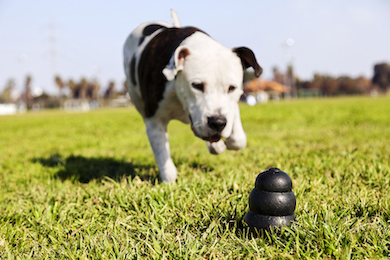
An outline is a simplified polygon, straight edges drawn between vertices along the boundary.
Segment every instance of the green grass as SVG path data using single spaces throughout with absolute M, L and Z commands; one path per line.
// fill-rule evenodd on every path
M 248 136 L 248 147 L 240 152 L 228 151 L 218 156 L 210 156 L 203 141 L 194 137 L 189 127 L 178 122 L 172 122 L 169 126 L 172 155 L 179 171 L 179 180 L 173 185 L 161 184 L 151 150 L 147 140 L 142 119 L 133 108 L 97 110 L 87 113 L 67 113 L 59 110 L 0 117 L 0 259 L 270 259 L 377 259 L 390 258 L 390 98 L 353 97 L 348 98 L 298 100 L 254 106 L 241 105 L 243 124 Z M 293 180 L 293 190 L 297 198 L 296 221 L 290 228 L 284 228 L 278 233 L 253 234 L 242 220 L 248 209 L 248 197 L 258 173 L 270 167 L 277 167 L 287 172 Z

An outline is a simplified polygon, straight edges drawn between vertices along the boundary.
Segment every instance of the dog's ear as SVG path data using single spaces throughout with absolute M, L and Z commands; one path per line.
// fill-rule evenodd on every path
M 244 67 L 244 69 L 251 67 L 253 68 L 255 72 L 255 76 L 258 77 L 260 76 L 262 72 L 262 68 L 260 66 L 257 62 L 256 58 L 253 52 L 253 51 L 246 47 L 239 47 L 237 48 L 233 48 L 233 52 L 234 52 L 239 56 Z
M 190 51 L 185 46 L 181 46 L 176 49 L 174 54 L 169 62 L 163 70 L 162 72 L 168 81 L 172 81 L 174 79 L 178 72 L 184 68 L 184 63 L 185 59 L 190 53 Z

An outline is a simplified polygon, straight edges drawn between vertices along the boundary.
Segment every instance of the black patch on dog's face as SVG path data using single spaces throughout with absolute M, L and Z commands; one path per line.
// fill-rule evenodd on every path
M 183 40 L 190 36 L 197 31 L 203 32 L 195 27 L 186 27 L 184 28 L 167 28 L 155 36 L 147 45 L 143 51 L 142 55 L 141 55 L 138 67 L 138 75 L 141 92 L 145 107 L 145 117 L 148 118 L 154 116 L 158 108 L 159 101 L 163 99 L 163 95 L 165 90 L 165 86 L 167 81 L 162 72 L 165 67 L 168 63 L 174 52 Z M 160 28 L 155 27 L 151 27 L 145 32 L 146 26 L 144 32 L 149 33 L 154 30 L 155 31 Z

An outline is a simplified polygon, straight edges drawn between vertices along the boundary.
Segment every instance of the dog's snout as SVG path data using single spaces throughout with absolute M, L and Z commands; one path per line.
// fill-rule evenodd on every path
M 225 117 L 219 116 L 211 116 L 213 117 L 208 117 L 208 125 L 210 128 L 211 129 L 220 132 L 225 128 L 227 121 Z

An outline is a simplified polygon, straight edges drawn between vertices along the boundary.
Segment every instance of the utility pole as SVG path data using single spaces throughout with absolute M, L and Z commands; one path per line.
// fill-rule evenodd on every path
M 53 22 L 49 24 L 49 30 L 50 36 L 49 34 L 50 46 L 50 50 L 51 66 L 52 78 L 54 81 L 54 79 L 57 74 L 57 49 L 56 42 L 57 44 L 56 31 L 56 26 L 54 22 Z
M 285 84 L 291 87 L 292 95 L 294 98 L 298 97 L 297 92 L 297 91 L 294 80 L 293 63 L 293 57 L 290 53 L 290 46 L 291 48 L 294 44 L 294 40 L 291 38 L 289 38 L 281 45 L 286 48 L 287 52 L 286 56 L 285 54 L 285 59 L 287 63 L 287 70 L 285 74 Z
M 25 67 L 24 65 L 28 57 L 26 53 L 21 53 L 15 57 L 18 63 L 18 73 L 17 77 L 18 79 L 16 82 L 17 88 L 19 88 L 21 92 L 22 90 L 23 92 L 23 79 L 25 71 Z

